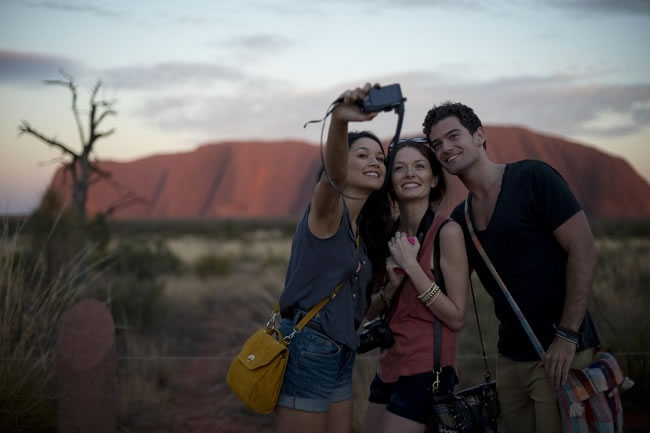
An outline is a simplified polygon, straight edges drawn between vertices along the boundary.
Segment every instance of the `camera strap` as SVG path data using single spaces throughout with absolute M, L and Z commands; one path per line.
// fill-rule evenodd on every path
M 434 266 L 433 270 L 434 278 L 442 293 L 447 294 L 446 288 L 444 282 L 444 277 L 440 268 L 440 232 L 443 226 L 452 220 L 448 219 L 440 224 L 434 240 L 434 248 L 433 252 Z M 434 314 L 434 336 L 433 371 L 435 375 L 439 375 L 441 371 L 440 361 L 441 357 L 442 337 L 441 324 L 439 319 Z M 439 378 L 436 376 L 434 383 L 434 387 L 433 392 L 436 393 L 437 389 L 436 384 L 439 384 Z
M 324 160 L 323 143 L 323 139 L 326 120 L 332 113 L 338 104 L 343 103 L 343 98 L 339 97 L 328 106 L 325 116 L 321 119 L 307 121 L 303 126 L 305 129 L 309 124 L 316 123 L 322 123 L 320 138 L 320 154 L 323 171 L 330 185 L 344 197 L 355 200 L 363 200 L 366 198 L 360 197 L 353 197 L 346 194 L 338 188 L 331 178 Z M 398 141 L 401 131 L 405 111 L 404 104 L 405 98 L 394 109 L 398 117 L 395 134 L 389 143 L 389 148 Z
M 440 241 L 439 237 L 441 229 L 448 222 L 452 219 L 448 219 L 440 225 L 434 241 L 434 267 L 433 271 L 436 282 L 444 294 L 447 295 L 447 293 L 444 282 L 444 277 L 440 265 Z M 440 320 L 434 315 L 434 352 L 433 356 L 434 362 L 434 374 L 440 374 L 441 370 L 440 364 L 442 341 L 442 336 Z M 491 374 L 485 350 L 477 307 L 472 281 L 470 275 L 470 285 L 474 310 L 482 352 L 482 357 L 484 362 L 485 372 L 485 382 L 491 381 Z M 436 384 L 434 380 L 434 394 Z
M 417 240 L 421 245 L 435 218 L 435 214 L 429 206 L 421 220 L 416 233 Z M 396 306 L 399 301 L 399 297 L 402 289 L 408 278 L 406 275 L 392 296 L 395 300 L 385 312 L 385 316 L 387 319 L 389 315 Z M 393 236 L 396 232 L 400 222 L 399 217 L 394 224 L 390 235 Z M 420 258 L 420 252 L 418 252 L 418 261 Z

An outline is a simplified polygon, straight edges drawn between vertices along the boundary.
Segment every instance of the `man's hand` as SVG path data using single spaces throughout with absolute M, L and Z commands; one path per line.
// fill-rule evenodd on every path
M 555 390 L 559 390 L 560 387 L 565 384 L 567 379 L 569 370 L 576 352 L 577 348 L 575 344 L 558 337 L 555 337 L 546 352 L 546 356 L 543 364 L 546 374 Z

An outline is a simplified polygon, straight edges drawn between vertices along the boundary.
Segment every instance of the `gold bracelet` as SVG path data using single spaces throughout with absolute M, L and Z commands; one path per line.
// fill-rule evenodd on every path
M 433 281 L 430 287 L 425 291 L 419 295 L 418 294 L 418 299 L 422 300 L 423 299 L 431 295 L 431 294 L 435 289 L 437 286 L 435 282 L 436 281 Z
M 438 296 L 441 292 L 439 289 L 434 296 L 424 305 L 427 307 L 428 307 L 434 303 Z
M 420 300 L 426 306 L 427 304 L 431 299 L 436 297 L 440 292 L 440 288 L 436 285 L 433 291 L 432 291 L 426 296 Z
M 429 299 L 435 292 L 438 288 L 438 286 L 435 281 L 433 281 L 427 290 L 423 292 L 418 297 L 419 300 L 422 301 Z

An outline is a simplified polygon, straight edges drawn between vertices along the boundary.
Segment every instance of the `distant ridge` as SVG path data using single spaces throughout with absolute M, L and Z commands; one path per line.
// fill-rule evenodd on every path
M 112 173 L 112 179 L 129 191 L 147 199 L 147 204 L 139 203 L 117 211 L 113 216 L 119 218 L 190 219 L 299 216 L 310 199 L 321 163 L 318 147 L 305 142 L 290 140 L 277 141 L 234 141 L 206 144 L 191 152 L 152 156 L 128 162 L 103 161 L 98 164 L 101 169 Z M 619 219 L 639 219 L 650 218 L 650 185 L 624 160 L 584 145 L 518 127 L 487 126 L 488 153 L 494 161 L 507 163 L 522 159 L 538 159 L 549 163 L 563 175 L 590 217 Z M 91 186 L 88 203 L 89 215 L 104 211 L 120 198 L 121 193 L 105 183 L 99 182 Z M 449 190 L 442 205 L 448 209 L 465 197 L 466 190 L 456 177 L 448 176 Z M 66 178 L 60 168 L 52 178 L 51 187 L 69 196 Z

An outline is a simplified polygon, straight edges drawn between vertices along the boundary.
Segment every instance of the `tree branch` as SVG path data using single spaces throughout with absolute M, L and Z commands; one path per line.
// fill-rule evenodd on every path
M 149 201 L 135 194 L 130 192 L 121 197 L 108 207 L 104 213 L 109 216 L 121 209 L 127 208 L 136 204 L 142 204 L 146 205 Z
M 118 210 L 140 203 L 141 204 L 148 205 L 150 202 L 150 200 L 131 191 L 128 191 L 110 205 L 104 213 L 107 215 L 111 215 Z M 125 187 L 118 182 L 112 179 L 110 179 L 105 182 L 115 190 L 121 193 L 125 190 Z
M 27 121 L 23 120 L 21 126 L 20 124 L 18 128 L 20 132 L 19 136 L 20 135 L 27 133 L 37 138 L 54 147 L 58 148 L 71 156 L 75 159 L 78 157 L 78 154 L 73 151 L 68 147 L 55 139 L 47 137 L 38 131 L 32 128 L 30 124 Z
M 72 103 L 71 108 L 73 112 L 79 135 L 82 146 L 86 145 L 85 144 L 85 138 L 80 116 L 79 110 L 77 106 L 77 101 L 78 97 L 77 88 L 71 75 L 65 72 L 65 70 L 59 67 L 59 73 L 68 81 L 56 80 L 45 80 L 45 84 L 58 85 L 63 86 L 69 88 L 72 94 Z
M 37 163 L 37 166 L 41 167 L 51 165 L 57 163 L 63 164 L 65 163 L 65 159 L 62 156 L 47 160 L 49 161 L 41 161 Z
M 94 135 L 95 139 L 108 136 L 114 133 L 115 132 L 115 128 L 113 128 L 109 130 L 109 131 L 97 133 Z
M 95 127 L 99 125 L 102 120 L 106 117 L 110 115 L 117 115 L 117 113 L 116 111 L 111 109 L 106 109 L 108 110 L 102 113 L 94 124 Z
M 109 172 L 101 169 L 93 162 L 94 163 L 90 163 L 89 167 L 93 173 L 94 173 L 104 178 L 111 178 L 112 174 Z

